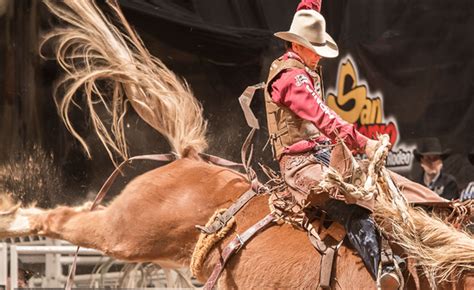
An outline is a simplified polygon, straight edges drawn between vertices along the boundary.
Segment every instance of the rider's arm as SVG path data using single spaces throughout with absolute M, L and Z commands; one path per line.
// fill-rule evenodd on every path
M 271 95 L 274 102 L 282 105 L 288 108 L 301 118 L 310 121 L 325 135 L 333 140 L 340 138 L 347 144 L 350 149 L 358 151 L 365 149 L 368 138 L 358 132 L 355 127 L 342 119 L 332 110 L 324 104 L 320 95 L 314 88 L 313 83 L 311 79 L 304 69 L 292 69 L 282 73 L 280 77 L 272 83 Z

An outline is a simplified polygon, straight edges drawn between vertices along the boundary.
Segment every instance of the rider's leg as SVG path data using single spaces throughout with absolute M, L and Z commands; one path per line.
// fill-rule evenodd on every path
M 346 204 L 345 202 L 337 200 L 328 200 L 324 207 L 331 219 L 344 225 L 350 242 L 361 256 L 363 261 L 373 278 L 376 279 L 378 271 L 378 267 L 380 260 L 380 236 L 373 221 L 370 217 L 370 213 L 367 210 L 355 205 Z
M 328 200 L 325 205 L 325 209 L 331 219 L 344 225 L 346 230 L 348 239 L 360 255 L 365 265 L 375 281 L 378 276 L 378 268 L 381 257 L 381 240 L 380 235 L 371 216 L 369 211 L 356 205 L 346 203 L 342 201 L 334 200 Z M 393 264 L 382 263 L 382 274 L 384 277 L 382 285 L 382 289 L 397 289 L 398 276 L 394 275 L 394 271 Z

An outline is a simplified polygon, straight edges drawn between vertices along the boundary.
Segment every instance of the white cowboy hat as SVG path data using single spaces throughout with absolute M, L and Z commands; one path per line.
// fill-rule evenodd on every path
M 321 14 L 314 10 L 305 9 L 297 11 L 295 14 L 289 31 L 282 32 L 278 32 L 274 34 L 277 37 L 290 42 L 299 44 L 313 51 L 322 57 L 331 58 L 337 57 L 339 53 L 338 46 L 331 36 L 326 31 L 326 23 L 324 18 Z

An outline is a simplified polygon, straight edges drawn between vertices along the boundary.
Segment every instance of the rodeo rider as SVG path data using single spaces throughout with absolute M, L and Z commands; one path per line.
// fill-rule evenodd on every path
M 341 119 L 338 115 L 324 104 L 321 77 L 321 69 L 318 64 L 322 57 L 333 58 L 338 56 L 338 46 L 326 31 L 325 18 L 320 14 L 321 0 L 303 0 L 298 6 L 289 31 L 275 33 L 275 36 L 287 42 L 287 51 L 272 63 L 265 90 L 265 100 L 269 134 L 275 157 L 280 163 L 280 169 L 287 184 L 308 196 L 312 187 L 320 181 L 322 172 L 329 164 L 331 149 L 326 145 L 337 140 L 342 140 L 352 150 L 366 153 L 369 157 L 373 156 L 377 141 L 369 139 L 358 132 L 354 126 Z M 380 288 L 385 289 L 399 289 L 401 277 L 396 274 L 394 260 L 383 259 L 382 272 L 377 273 L 381 258 L 381 238 L 371 216 L 371 206 L 360 202 L 350 204 L 327 196 L 311 202 L 325 210 L 331 219 L 344 225 L 349 241 L 359 254 L 368 270 L 375 280 L 380 275 Z M 393 174 L 393 179 L 399 185 L 404 184 L 404 194 L 415 193 L 412 202 L 420 201 L 447 202 L 434 193 L 421 189 L 403 177 Z M 300 197 L 294 196 L 297 201 Z

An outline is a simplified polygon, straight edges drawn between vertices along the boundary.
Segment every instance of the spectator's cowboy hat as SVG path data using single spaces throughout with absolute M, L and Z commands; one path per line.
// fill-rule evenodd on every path
M 296 11 L 289 31 L 279 32 L 273 34 L 277 37 L 290 42 L 299 44 L 313 51 L 322 57 L 331 58 L 337 57 L 339 53 L 337 44 L 333 39 L 326 31 L 326 23 L 324 17 L 316 11 L 307 9 Z
M 415 158 L 419 161 L 421 157 L 421 156 L 430 155 L 438 155 L 443 159 L 450 155 L 451 150 L 449 149 L 442 150 L 442 148 L 438 138 L 434 137 L 428 137 L 430 138 L 426 138 L 420 139 L 417 143 L 417 148 L 413 151 Z
M 471 164 L 474 165 L 474 149 L 472 149 L 468 154 L 468 158 Z

